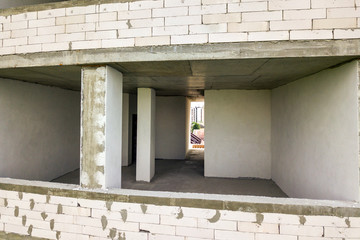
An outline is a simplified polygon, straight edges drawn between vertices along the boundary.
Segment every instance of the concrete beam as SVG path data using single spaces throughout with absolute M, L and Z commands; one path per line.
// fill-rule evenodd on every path
M 19 14 L 26 12 L 39 11 L 55 9 L 73 7 L 77 7 L 93 5 L 100 4 L 126 2 L 135 2 L 141 0 L 65 0 L 67 1 L 61 0 L 48 0 L 49 3 L 40 3 L 47 1 L 35 0 L 31 1 L 27 0 L 22 0 L 24 6 L 19 6 L 18 0 L 14 0 L 10 2 L 16 2 L 7 5 L 15 6 L 11 8 L 0 9 L 0 15 L 5 16 Z M 37 5 L 30 5 L 35 4 Z
M 137 143 L 136 170 L 136 180 L 150 182 L 155 173 L 155 100 L 155 90 L 148 88 L 138 88 L 138 104 Z
M 98 64 L 105 64 L 113 62 L 128 62 L 161 61 L 202 60 L 241 59 L 280 58 L 311 57 L 332 57 L 341 56 L 356 57 L 360 56 L 360 39 L 352 39 L 350 40 L 322 40 L 300 41 L 282 41 L 260 42 L 225 43 L 213 44 L 166 46 L 138 47 L 106 49 L 99 49 L 35 53 L 0 56 L 0 69 L 7 68 L 46 66 L 79 65 Z
M 29 7 L 29 5 L 36 5 L 50 3 L 63 1 L 61 0 L 24 0 L 13 0 L 11 1 L 2 1 L 0 2 L 0 6 L 1 12 L 6 14 L 7 12 L 15 12 L 13 8 L 18 8 L 19 11 L 21 9 L 25 7 L 23 6 L 27 6 L 28 9 Z M 12 11 L 11 10 L 5 11 L 10 8 L 12 8 Z M 36 9 L 35 11 L 37 11 Z
M 106 66 L 98 67 L 84 67 L 82 70 L 82 81 L 81 122 L 81 170 L 80 183 L 83 188 L 121 188 L 121 153 L 122 131 L 122 74 L 113 68 Z

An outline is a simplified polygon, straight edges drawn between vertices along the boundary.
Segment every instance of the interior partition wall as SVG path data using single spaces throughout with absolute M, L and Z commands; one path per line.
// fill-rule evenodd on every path
M 358 62 L 354 61 L 332 69 L 328 69 L 271 90 L 205 90 L 206 134 L 205 163 L 205 176 L 220 177 L 249 177 L 271 179 L 290 197 L 355 201 L 359 200 L 359 118 L 358 89 L 359 75 Z

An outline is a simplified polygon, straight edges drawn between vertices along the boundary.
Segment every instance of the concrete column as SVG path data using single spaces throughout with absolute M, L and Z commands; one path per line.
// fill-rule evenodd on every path
M 124 93 L 123 96 L 123 106 L 122 125 L 122 166 L 128 166 L 130 161 L 129 160 L 129 95 L 128 93 Z
M 123 84 L 122 74 L 116 70 L 108 66 L 102 66 L 100 67 L 84 67 L 82 70 L 82 79 L 81 122 L 81 170 L 80 183 L 82 187 L 89 188 L 121 188 L 121 163 L 122 129 L 122 82 Z
M 155 90 L 148 88 L 138 88 L 138 110 L 137 117 L 138 115 L 137 124 L 137 145 L 136 168 L 136 180 L 150 182 L 155 173 L 155 100 Z
M 185 148 L 185 153 L 186 157 L 189 150 L 191 142 L 190 132 L 191 130 L 191 123 L 190 125 L 191 119 L 190 121 L 191 116 L 190 112 L 191 108 L 191 100 L 188 98 L 186 98 L 186 104 L 185 109 L 186 113 L 185 126 L 185 135 L 186 139 Z

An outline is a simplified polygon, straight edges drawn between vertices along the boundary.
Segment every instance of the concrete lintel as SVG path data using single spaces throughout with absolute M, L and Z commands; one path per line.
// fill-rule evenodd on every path
M 138 47 L 124 48 L 100 49 L 35 53 L 11 55 L 0 56 L 0 69 L 9 68 L 47 66 L 76 65 L 80 65 L 103 64 L 117 62 L 171 61 L 192 60 L 210 60 L 233 59 L 253 59 L 276 58 L 315 57 L 343 56 L 354 57 L 360 56 L 360 39 L 352 39 L 350 40 L 322 40 L 300 41 L 282 41 L 260 42 L 227 43 L 211 44 L 182 45 L 166 46 Z
M 71 0 L 67 1 L 64 1 L 52 3 L 39 4 L 31 5 L 27 5 L 18 7 L 3 9 L 0 10 L 0 15 L 2 16 L 6 16 L 28 12 L 39 11 L 54 9 L 63 8 L 73 7 L 84 6 L 95 5 L 109 3 L 115 3 L 130 2 L 141 1 L 139 0 Z

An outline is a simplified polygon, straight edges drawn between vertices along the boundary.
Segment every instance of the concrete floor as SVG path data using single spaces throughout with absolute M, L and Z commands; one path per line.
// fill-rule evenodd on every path
M 186 154 L 186 160 L 197 160 L 204 161 L 204 150 L 202 149 L 189 149 Z
M 272 180 L 254 179 L 240 179 L 222 178 L 204 177 L 204 162 L 199 160 L 156 160 L 156 173 L 151 183 L 141 182 L 136 182 L 135 177 L 136 169 L 136 165 L 134 164 L 128 167 L 123 167 L 122 174 L 122 188 L 127 189 L 131 189 L 157 191 L 184 192 L 222 194 L 247 195 L 277 197 L 288 197 Z M 79 184 L 79 170 L 75 170 L 59 178 L 53 180 L 53 182 Z

